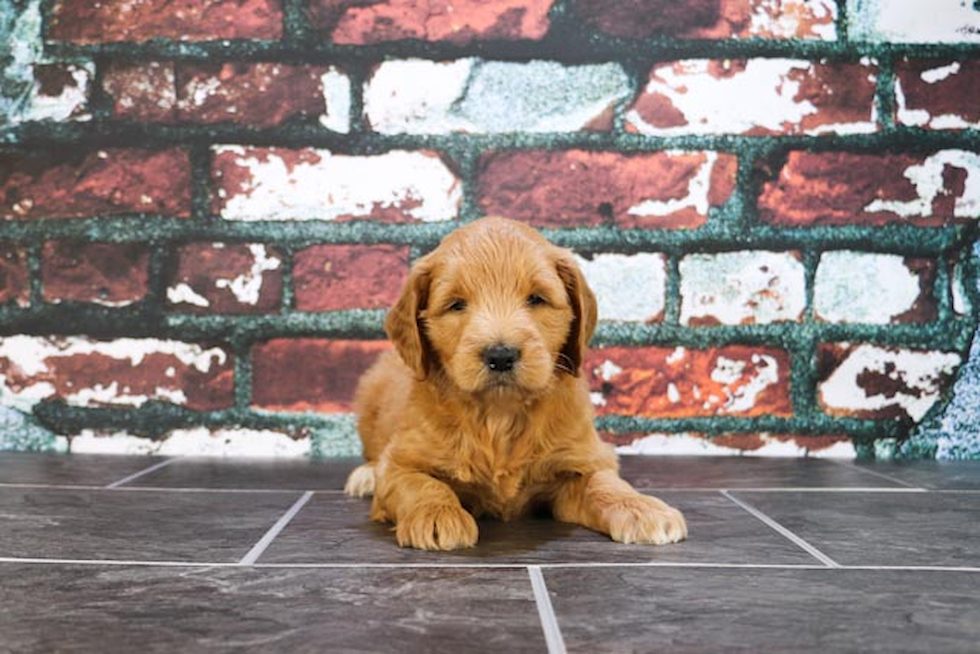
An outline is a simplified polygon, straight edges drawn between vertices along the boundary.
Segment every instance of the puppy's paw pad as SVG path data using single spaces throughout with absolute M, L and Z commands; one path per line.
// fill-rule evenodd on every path
M 478 538 L 478 528 L 475 520 L 471 514 L 459 506 L 447 505 L 430 506 L 417 508 L 408 516 L 399 520 L 396 526 L 396 535 L 399 546 L 430 550 L 451 550 L 475 546 Z
M 654 544 L 658 545 L 678 542 L 687 538 L 687 528 L 683 515 L 677 510 L 652 498 L 643 497 L 627 500 L 607 509 L 610 538 L 618 542 L 634 544 Z
M 344 493 L 351 497 L 367 497 L 373 495 L 375 488 L 375 464 L 365 464 L 358 467 L 351 472 L 344 487 Z

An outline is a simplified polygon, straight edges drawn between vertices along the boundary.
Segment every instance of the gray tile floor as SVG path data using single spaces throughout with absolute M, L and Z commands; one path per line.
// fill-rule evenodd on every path
M 472 550 L 444 554 L 398 549 L 388 528 L 367 520 L 368 501 L 345 498 L 339 490 L 354 462 L 248 461 L 0 454 L 0 652 L 659 652 L 980 652 L 980 463 L 853 464 L 820 460 L 709 458 L 627 458 L 621 464 L 625 478 L 683 509 L 689 521 L 690 540 L 661 548 L 619 545 L 589 531 L 543 519 L 480 523 L 481 543 Z

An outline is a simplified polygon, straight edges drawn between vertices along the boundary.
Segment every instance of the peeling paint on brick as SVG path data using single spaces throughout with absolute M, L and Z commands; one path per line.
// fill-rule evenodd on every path
M 437 222 L 451 220 L 457 218 L 461 199 L 459 180 L 437 154 L 425 151 L 411 152 L 397 150 L 374 156 L 351 156 L 334 154 L 325 150 L 292 151 L 273 148 L 249 148 L 238 146 L 220 146 L 215 148 L 214 178 L 218 187 L 216 209 L 225 220 L 259 221 L 272 220 L 335 220 L 374 219 L 389 222 Z
M 837 36 L 835 26 L 837 7 L 834 0 L 689 0 L 683 3 L 672 0 L 572 0 L 573 11 L 587 23 L 606 33 L 620 37 L 643 38 L 658 35 L 687 39 L 761 38 L 766 39 L 811 39 L 834 40 Z
M 760 217 L 764 221 L 779 225 L 882 225 L 895 222 L 906 222 L 921 226 L 936 226 L 980 217 L 980 155 L 969 151 L 949 149 L 936 152 L 928 156 L 890 153 L 872 154 L 841 152 L 790 152 L 776 175 L 764 182 L 759 200 Z M 758 169 L 770 177 L 774 171 L 765 171 L 766 163 Z
M 785 352 L 768 348 L 732 345 L 710 350 L 677 350 L 649 347 L 602 347 L 591 350 L 583 367 L 592 390 L 602 402 L 593 402 L 600 416 L 614 414 L 656 418 L 724 415 L 753 416 L 766 414 L 787 416 L 793 412 L 789 398 L 789 361 Z
M 685 325 L 737 324 L 767 324 L 775 322 L 800 320 L 806 304 L 805 272 L 798 252 L 784 253 L 759 251 L 745 251 L 717 254 L 691 254 L 680 260 L 681 323 Z
M 151 400 L 169 401 L 194 408 L 217 408 L 231 403 L 230 356 L 224 349 L 168 340 L 123 338 L 110 341 L 97 341 L 82 337 L 47 338 L 28 336 L 0 337 L 0 404 L 27 410 L 43 399 L 58 397 L 73 406 L 140 406 Z M 182 366 L 180 374 L 167 375 L 165 371 L 178 363 Z
M 863 209 L 869 213 L 888 212 L 906 218 L 923 218 L 933 215 L 935 205 L 941 197 L 953 195 L 949 182 L 946 177 L 948 168 L 963 171 L 962 192 L 954 196 L 952 211 L 952 218 L 980 218 L 980 154 L 963 150 L 943 150 L 925 159 L 922 163 L 908 167 L 903 174 L 914 186 L 917 196 L 910 200 L 875 199 Z
M 598 254 L 588 259 L 577 257 L 577 261 L 589 285 L 597 297 L 599 318 L 606 321 L 631 321 L 648 323 L 662 321 L 666 298 L 666 261 L 664 255 L 653 253 L 639 253 L 634 255 L 614 254 Z
M 110 432 L 86 430 L 71 438 L 71 453 L 76 454 L 117 454 L 134 455 L 219 457 L 294 458 L 310 456 L 311 442 L 309 435 L 295 434 L 283 431 L 248 429 L 242 428 L 212 429 L 198 427 L 196 428 L 175 430 L 153 440 L 123 432 Z
M 907 417 L 918 422 L 940 398 L 941 392 L 962 360 L 958 354 L 938 351 L 921 351 L 887 348 L 866 344 L 850 347 L 847 343 L 836 346 L 824 346 L 822 356 L 831 358 L 835 366 L 818 387 L 819 402 L 830 415 L 872 418 Z
M 206 309 L 218 313 L 253 313 L 274 312 L 279 308 L 282 292 L 281 270 L 282 262 L 277 251 L 262 244 L 236 244 L 212 243 L 184 245 L 176 254 L 171 278 L 167 291 L 168 301 L 174 305 L 183 305 L 183 310 Z
M 731 133 L 752 135 L 773 134 L 850 134 L 875 132 L 878 126 L 874 100 L 877 67 L 872 60 L 861 63 L 831 63 L 784 59 L 753 59 L 749 60 L 686 60 L 655 66 L 643 93 L 627 114 L 627 129 L 647 135 L 664 136 Z
M 520 63 L 484 61 L 470 58 L 446 62 L 436 62 L 415 59 L 384 62 L 376 69 L 364 90 L 365 113 L 373 130 L 387 134 L 411 133 L 442 134 L 457 132 L 482 133 L 535 132 L 567 132 L 585 129 L 630 93 L 628 77 L 618 64 L 567 66 L 547 61 Z
M 931 0 L 924 15 L 925 5 L 907 0 L 847 0 L 849 23 L 849 35 L 854 40 L 863 41 L 905 43 L 980 43 L 980 14 L 972 0 Z
M 637 435 L 629 442 L 616 447 L 617 454 L 626 455 L 688 456 L 693 455 L 771 457 L 808 457 L 854 459 L 857 453 L 847 436 L 833 437 L 786 436 L 765 433 L 724 435 L 712 437 L 694 433 L 655 434 Z
M 626 155 L 614 152 L 568 151 L 518 151 L 495 152 L 484 155 L 480 161 L 478 201 L 485 214 L 503 215 L 544 227 L 592 226 L 611 223 L 620 228 L 695 228 L 706 222 L 710 210 L 725 203 L 734 190 L 737 160 L 733 155 L 711 152 L 691 152 L 671 151 Z
M 896 119 L 900 124 L 931 129 L 964 129 L 980 127 L 980 108 L 974 100 L 977 86 L 980 82 L 980 62 L 975 60 L 949 61 L 926 59 L 899 62 L 896 67 L 895 91 Z
M 319 121 L 323 127 L 339 133 L 346 134 L 350 131 L 351 119 L 351 85 L 349 77 L 334 67 L 330 67 L 321 77 L 321 85 L 325 105 L 324 112 Z
M 819 318 L 828 322 L 882 324 L 902 321 L 905 316 L 919 320 L 932 319 L 935 314 L 935 302 L 929 302 L 931 295 L 929 289 L 934 275 L 924 275 L 922 268 L 928 264 L 922 261 L 914 262 L 920 271 L 913 270 L 906 258 L 897 255 L 843 251 L 823 252 L 816 272 L 814 285 L 814 310 Z

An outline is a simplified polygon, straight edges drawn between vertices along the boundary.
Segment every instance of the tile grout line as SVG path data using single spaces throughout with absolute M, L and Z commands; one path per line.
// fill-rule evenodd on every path
M 896 477 L 868 469 L 852 463 L 827 459 L 832 463 L 842 467 L 860 472 L 893 482 L 907 488 L 925 491 L 929 490 L 917 486 Z
M 170 458 L 128 476 L 111 483 L 105 486 L 106 489 L 114 489 L 139 478 L 169 465 L 175 462 L 178 458 Z
M 149 486 L 114 486 L 126 480 L 121 480 L 110 486 L 83 484 L 52 484 L 28 482 L 0 482 L 0 489 L 14 488 L 61 490 L 108 490 L 132 492 L 214 493 L 296 493 L 305 490 L 300 488 L 264 488 Z M 929 493 L 939 494 L 958 493 L 964 494 L 980 493 L 980 489 L 932 489 L 917 487 L 743 487 L 726 489 L 741 492 L 770 493 Z M 724 490 L 716 487 L 640 487 L 635 490 L 646 493 L 654 492 L 691 493 L 714 493 Z M 322 495 L 339 496 L 345 494 L 341 489 L 314 489 L 315 494 Z M 147 470 L 140 474 L 148 474 L 152 470 Z
M 823 563 L 826 567 L 835 568 L 842 567 L 838 563 L 797 535 L 762 512 L 751 505 L 736 498 L 730 494 L 728 490 L 720 490 L 721 494 L 785 537 Z
M 813 564 L 753 564 L 731 563 L 692 563 L 649 561 L 645 562 L 616 562 L 542 563 L 532 565 L 517 563 L 485 564 L 481 563 L 257 563 L 249 567 L 253 569 L 475 569 L 504 569 L 515 570 L 533 567 L 544 569 L 636 568 L 709 569 L 739 570 L 744 569 L 775 570 L 830 570 L 829 566 Z M 105 566 L 212 568 L 238 568 L 243 566 L 237 562 L 209 562 L 145 560 L 30 558 L 0 556 L 0 564 Z M 851 571 L 887 571 L 926 572 L 980 573 L 980 567 L 962 566 L 840 565 L 835 569 Z
M 245 566 L 252 566 L 271 544 L 283 529 L 287 526 L 314 494 L 314 491 L 306 491 L 279 519 L 248 552 L 238 563 L 238 565 Z
M 548 654 L 566 654 L 567 650 L 563 639 L 540 566 L 530 564 L 527 568 L 535 601 L 546 642 Z

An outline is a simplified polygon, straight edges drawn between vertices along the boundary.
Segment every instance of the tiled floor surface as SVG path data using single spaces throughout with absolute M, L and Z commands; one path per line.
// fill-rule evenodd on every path
M 339 491 L 354 461 L 319 463 L 0 454 L 0 652 L 870 652 L 980 652 L 980 463 L 857 464 L 797 459 L 626 458 L 622 464 L 624 478 L 678 506 L 688 518 L 690 540 L 667 547 L 624 546 L 586 530 L 538 518 L 512 523 L 481 521 L 480 544 L 472 550 L 443 554 L 399 549 L 386 526 L 367 521 L 368 501 L 345 498 Z

